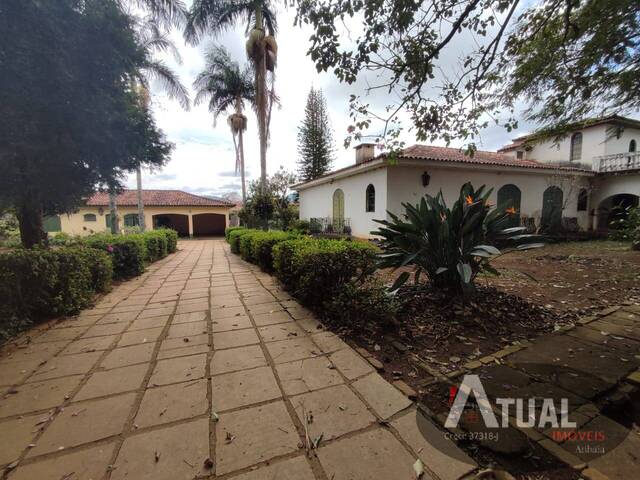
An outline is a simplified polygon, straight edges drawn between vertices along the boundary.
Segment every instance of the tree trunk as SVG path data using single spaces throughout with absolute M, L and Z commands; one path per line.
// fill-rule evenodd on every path
M 244 151 L 243 146 L 243 133 L 241 129 L 239 132 L 239 147 L 240 163 L 241 173 L 242 193 L 243 207 L 246 203 L 246 194 L 245 171 Z
M 137 189 L 137 205 L 138 211 L 139 227 L 142 232 L 144 232 L 146 228 L 142 190 L 142 177 L 141 166 L 139 165 L 136 171 Z
M 263 193 L 265 192 L 267 177 L 266 155 L 267 143 L 267 129 L 266 125 L 267 117 L 266 74 L 266 60 L 264 40 L 259 49 L 259 54 L 254 58 L 256 101 L 256 106 L 258 125 L 260 152 L 260 160 L 261 176 L 260 187 Z M 256 0 L 254 4 L 256 23 L 255 28 L 264 31 L 264 24 L 262 7 L 263 5 L 263 0 Z M 268 218 L 262 218 L 262 229 L 268 230 Z
M 32 248 L 38 245 L 48 245 L 48 237 L 43 227 L 43 213 L 41 204 L 36 200 L 32 198 L 26 198 L 19 202 L 16 210 L 16 214 L 19 224 L 19 230 L 23 247 L 28 248 Z
M 119 220 L 117 208 L 117 197 L 114 191 L 111 188 L 109 191 L 109 206 L 111 222 L 111 233 L 116 235 L 120 233 L 119 224 Z

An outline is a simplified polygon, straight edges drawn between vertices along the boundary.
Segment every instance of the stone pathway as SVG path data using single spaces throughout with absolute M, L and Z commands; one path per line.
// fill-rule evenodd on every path
M 529 454 L 537 448 L 543 448 L 560 460 L 581 472 L 582 478 L 595 480 L 640 478 L 640 430 L 636 424 L 640 410 L 640 305 L 626 305 L 606 309 L 597 315 L 582 319 L 576 326 L 570 326 L 521 346 L 513 346 L 465 365 L 465 374 L 472 373 L 478 375 L 488 396 L 492 401 L 498 398 L 537 399 L 536 412 L 540 415 L 541 398 L 553 399 L 556 408 L 560 408 L 562 399 L 567 399 L 569 407 L 569 420 L 576 423 L 575 427 L 518 428 L 515 423 L 515 407 L 510 410 L 510 429 L 500 429 L 500 440 L 478 441 L 484 446 L 499 453 L 515 456 Z M 467 423 L 462 416 L 461 427 L 470 432 L 490 432 L 474 415 Z M 456 372 L 436 385 L 436 389 L 445 392 L 451 384 L 458 385 L 464 372 Z M 432 414 L 443 425 L 449 405 L 444 405 Z
M 48 328 L 38 327 L 22 338 L 18 347 L 7 347 L 0 355 L 0 461 L 5 477 L 12 480 L 141 479 L 168 480 L 211 478 L 246 480 L 409 480 L 415 477 L 413 465 L 419 457 L 425 465 L 424 479 L 454 480 L 472 471 L 476 465 L 422 416 L 401 392 L 381 378 L 366 361 L 334 334 L 323 331 L 312 315 L 278 287 L 274 280 L 231 254 L 223 240 L 181 241 L 179 252 L 151 266 L 144 275 L 118 286 L 92 309 Z M 319 447 L 306 453 L 308 443 Z

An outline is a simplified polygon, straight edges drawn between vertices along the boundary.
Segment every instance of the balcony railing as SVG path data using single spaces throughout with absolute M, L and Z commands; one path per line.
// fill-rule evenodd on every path
M 324 217 L 322 218 L 310 218 L 310 232 L 313 234 L 339 234 L 350 235 L 351 233 L 350 218 L 336 218 Z
M 600 172 L 615 172 L 640 169 L 640 152 L 629 152 L 627 153 L 622 153 L 602 156 L 594 157 L 594 170 Z

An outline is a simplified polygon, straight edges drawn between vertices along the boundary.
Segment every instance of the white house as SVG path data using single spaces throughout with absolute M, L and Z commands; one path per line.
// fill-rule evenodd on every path
M 637 205 L 640 194 L 640 154 L 635 151 L 640 138 L 640 121 L 617 116 L 582 121 L 572 125 L 567 136 L 560 139 L 533 135 L 518 138 L 497 152 L 477 151 L 471 158 L 459 149 L 422 145 L 415 145 L 403 150 L 397 161 L 389 162 L 385 155 L 375 155 L 374 144 L 357 145 L 355 164 L 293 187 L 300 193 L 300 217 L 338 232 L 346 225 L 356 237 L 368 238 L 378 226 L 373 220 L 387 218 L 387 211 L 397 214 L 403 213 L 402 202 L 417 203 L 424 194 L 436 195 L 441 189 L 448 206 L 458 198 L 460 187 L 470 181 L 476 188 L 485 185 L 494 189 L 490 201 L 496 205 L 509 205 L 516 209 L 520 222 L 533 230 L 560 222 L 567 229 L 595 230 L 608 228 L 612 207 L 619 205 Z

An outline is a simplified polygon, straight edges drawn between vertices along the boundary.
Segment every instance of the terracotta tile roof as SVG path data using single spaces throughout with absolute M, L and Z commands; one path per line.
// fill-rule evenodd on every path
M 548 163 L 543 163 L 532 160 L 519 160 L 511 156 L 497 152 L 481 151 L 476 151 L 473 157 L 466 155 L 462 149 L 424 145 L 414 145 L 403 150 L 399 157 L 403 159 L 433 161 L 445 163 L 460 163 L 469 164 L 470 169 L 475 165 L 500 166 L 530 169 L 547 169 L 571 171 L 585 172 L 588 171 L 578 167 L 560 166 Z M 313 180 L 292 186 L 298 188 L 334 175 L 353 170 L 378 160 L 383 159 L 386 155 L 382 154 L 363 162 L 332 171 Z
M 224 200 L 219 198 L 201 196 L 178 190 L 143 190 L 143 201 L 146 206 L 198 206 L 221 207 L 232 207 L 233 203 Z M 117 196 L 117 204 L 120 206 L 137 206 L 137 190 L 125 190 Z M 86 201 L 86 205 L 91 206 L 107 206 L 109 202 L 109 195 L 105 192 L 97 192 Z
M 519 160 L 511 156 L 496 152 L 482 151 L 476 151 L 473 156 L 466 155 L 463 150 L 455 148 L 442 147 L 423 145 L 415 145 L 404 150 L 400 158 L 419 159 L 459 163 L 465 163 L 479 165 L 504 166 L 521 168 L 546 169 L 581 170 L 583 169 L 572 167 L 561 167 L 546 163 L 538 162 L 534 160 Z

